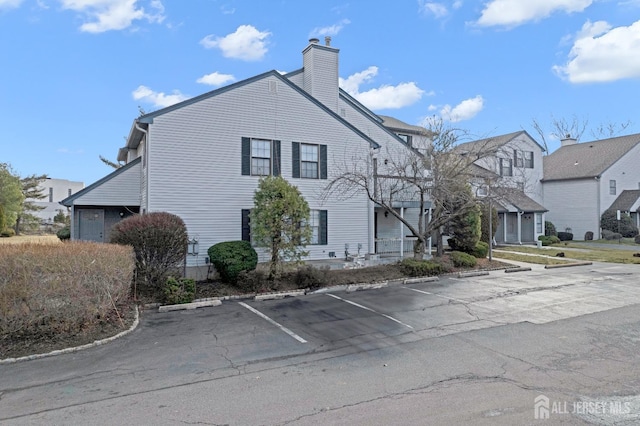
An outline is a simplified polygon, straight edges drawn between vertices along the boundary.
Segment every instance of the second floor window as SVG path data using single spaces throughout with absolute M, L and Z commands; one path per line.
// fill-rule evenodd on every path
M 292 178 L 299 178 L 322 179 L 327 179 L 327 145 L 309 144 L 296 142 L 292 142 Z
M 512 160 L 510 159 L 506 159 L 502 158 L 504 159 L 500 159 L 500 175 L 503 176 L 512 176 L 513 174 L 513 169 Z
M 241 154 L 242 160 L 241 169 L 242 175 L 265 176 L 269 175 L 278 176 L 280 173 L 280 141 L 264 139 L 243 137 Z
M 521 168 L 524 166 L 524 162 L 523 155 L 522 151 L 516 150 L 514 148 L 514 163 L 515 167 L 517 167 Z
M 524 154 L 524 167 L 527 168 L 534 168 L 534 160 L 533 151 L 525 151 Z
M 318 179 L 318 173 L 319 155 L 318 150 L 319 146 L 315 145 L 301 144 L 300 149 L 300 177 L 305 178 L 309 178 Z
M 609 183 L 609 187 L 610 195 L 616 195 L 616 180 L 610 180 Z
M 270 175 L 271 165 L 271 140 L 251 139 L 251 174 L 261 176 Z

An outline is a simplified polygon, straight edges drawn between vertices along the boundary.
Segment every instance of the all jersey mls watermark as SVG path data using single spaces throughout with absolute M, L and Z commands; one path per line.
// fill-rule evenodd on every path
M 543 420 L 549 419 L 556 416 L 567 415 L 575 415 L 581 417 L 610 418 L 628 419 L 632 412 L 633 403 L 625 398 L 598 400 L 566 401 L 558 400 L 550 400 L 546 395 L 540 394 L 534 400 L 534 419 Z

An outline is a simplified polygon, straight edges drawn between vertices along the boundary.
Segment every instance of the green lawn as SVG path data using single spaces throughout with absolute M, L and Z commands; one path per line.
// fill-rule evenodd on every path
M 517 261 L 535 264 L 549 265 L 553 265 L 570 263 L 570 261 L 559 258 L 554 258 L 543 256 L 524 254 L 519 254 L 511 251 L 507 252 L 501 249 L 498 251 L 494 251 L 494 256 L 500 259 Z

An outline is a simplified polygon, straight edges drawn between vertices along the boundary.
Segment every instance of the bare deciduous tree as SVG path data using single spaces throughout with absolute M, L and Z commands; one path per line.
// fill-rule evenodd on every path
M 468 187 L 477 172 L 474 162 L 484 157 L 495 157 L 499 147 L 492 146 L 491 139 L 469 151 L 456 149 L 460 142 L 469 137 L 466 131 L 451 127 L 439 118 L 427 119 L 422 138 L 415 138 L 412 147 L 402 145 L 386 146 L 379 151 L 373 150 L 367 154 L 345 155 L 343 162 L 335 166 L 340 170 L 338 176 L 330 181 L 324 191 L 323 197 L 335 196 L 339 198 L 348 198 L 363 192 L 378 207 L 401 222 L 417 241 L 414 245 L 414 258 L 423 259 L 428 238 L 434 236 L 440 242 L 443 228 L 455 218 L 464 215 L 478 203 Z M 418 209 L 417 223 L 402 216 L 397 209 L 397 204 L 404 202 L 413 203 Z M 437 244 L 437 255 L 442 255 L 442 244 Z

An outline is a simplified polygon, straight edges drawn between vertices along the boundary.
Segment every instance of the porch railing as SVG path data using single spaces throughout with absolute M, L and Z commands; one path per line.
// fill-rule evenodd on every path
M 375 239 L 376 247 L 376 253 L 382 255 L 393 255 L 400 256 L 401 238 L 385 238 L 383 239 Z M 402 239 L 402 243 L 403 255 L 412 254 L 414 249 L 414 243 L 416 240 L 415 238 L 411 239 L 405 239 Z

